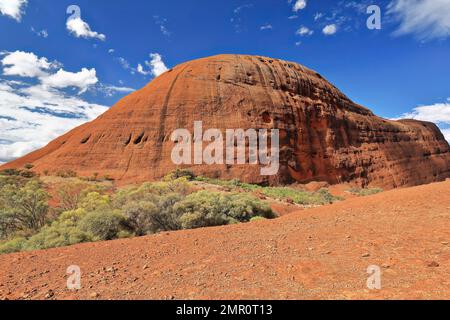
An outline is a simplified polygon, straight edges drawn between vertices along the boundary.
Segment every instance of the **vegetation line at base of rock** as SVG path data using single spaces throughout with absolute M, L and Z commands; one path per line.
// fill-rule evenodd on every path
M 187 170 L 178 170 L 168 175 L 162 181 L 116 189 L 110 178 L 98 180 L 98 175 L 88 179 L 77 178 L 77 173 L 60 174 L 56 177 L 40 177 L 33 172 L 31 165 L 27 165 L 24 170 L 6 170 L 0 173 L 0 253 L 10 253 L 20 251 L 54 248 L 85 242 L 101 241 L 147 235 L 165 231 L 172 231 L 233 224 L 275 218 L 275 214 L 265 200 L 269 198 L 307 206 L 315 206 L 327 204 L 340 200 L 324 188 L 315 193 L 291 187 L 266 187 L 243 183 L 237 180 L 227 181 L 196 176 Z M 222 190 L 211 190 L 213 186 L 219 186 Z

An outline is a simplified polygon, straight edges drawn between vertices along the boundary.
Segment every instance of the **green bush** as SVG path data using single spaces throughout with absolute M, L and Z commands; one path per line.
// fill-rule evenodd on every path
M 321 205 L 330 204 L 341 199 L 333 196 L 327 189 L 322 189 L 317 192 L 311 192 L 300 190 L 295 189 L 287 187 L 268 187 L 258 190 L 263 194 L 268 197 L 281 200 L 291 199 L 294 203 L 304 205 Z
M 62 211 L 66 211 L 73 210 L 77 209 L 81 200 L 87 197 L 88 194 L 92 192 L 99 192 L 99 188 L 89 183 L 82 181 L 79 180 L 75 181 L 66 181 L 63 183 L 57 185 L 59 202 L 59 207 Z
M 182 178 L 184 178 L 188 180 L 189 181 L 193 181 L 196 177 L 194 173 L 190 170 L 184 169 L 178 169 L 164 177 L 163 181 L 169 182 L 170 181 L 176 180 Z
M 92 235 L 93 240 L 103 241 L 116 239 L 119 233 L 124 229 L 125 225 L 125 218 L 120 211 L 115 210 L 113 211 L 101 211 L 89 213 L 79 222 L 79 226 L 80 230 L 86 233 Z
M 49 209 L 48 201 L 50 198 L 49 194 L 44 190 L 40 181 L 36 180 L 31 180 L 22 187 L 18 189 L 16 185 L 9 185 L 3 186 L 0 190 L 0 232 L 13 229 L 16 231 L 22 231 L 27 230 L 38 231 L 46 222 L 47 216 Z M 2 233 L 0 236 L 4 236 Z
M 79 200 L 78 207 L 85 210 L 89 212 L 97 211 L 98 210 L 109 209 L 111 206 L 111 200 L 109 196 L 110 195 L 103 195 L 97 192 L 90 192 L 84 196 Z
M 123 212 L 127 219 L 128 224 L 134 231 L 137 236 L 142 236 L 147 234 L 153 229 L 152 224 L 152 216 L 157 214 L 158 209 L 156 206 L 156 204 L 150 201 L 140 201 L 138 202 L 130 202 L 125 205 L 123 209 Z
M 24 238 L 17 238 L 12 240 L 11 240 L 2 244 L 0 244 L 0 254 L 8 254 L 10 253 L 19 252 L 23 250 L 23 247 L 26 242 L 26 239 Z
M 189 229 L 213 226 L 232 224 L 240 222 L 247 222 L 258 215 L 266 218 L 273 218 L 274 214 L 268 205 L 253 197 L 246 194 L 238 194 L 226 195 L 221 193 L 205 191 L 201 191 L 188 196 L 183 200 L 176 204 L 175 209 L 179 217 L 182 229 Z
M 384 190 L 380 188 L 359 188 L 355 187 L 351 189 L 350 188 L 349 192 L 354 195 L 362 197 L 377 194 L 383 192 Z
M 55 223 L 50 226 L 44 227 L 40 232 L 29 239 L 24 245 L 23 250 L 40 250 L 59 247 L 67 246 L 80 243 L 85 242 L 91 241 L 93 239 L 85 232 L 81 231 L 78 227 L 64 224 Z

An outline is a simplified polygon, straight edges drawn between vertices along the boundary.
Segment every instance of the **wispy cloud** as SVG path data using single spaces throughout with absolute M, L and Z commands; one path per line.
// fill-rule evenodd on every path
M 260 30 L 264 31 L 265 30 L 269 30 L 273 29 L 273 26 L 270 24 L 264 24 L 266 25 L 262 25 L 260 28 Z
M 156 25 L 158 25 L 161 32 L 164 36 L 169 37 L 170 37 L 172 33 L 169 30 L 166 25 L 167 25 L 167 19 L 159 16 L 158 15 L 154 15 L 153 18 Z
M 232 23 L 236 33 L 241 33 L 245 31 L 246 31 L 246 29 L 244 23 L 243 12 L 254 7 L 254 5 L 250 3 L 251 4 L 245 4 L 235 8 L 233 11 L 233 15 L 230 21 Z
M 309 29 L 308 27 L 302 26 L 296 31 L 296 33 L 297 35 L 305 37 L 306 36 L 311 36 L 314 32 L 314 31 Z
M 47 30 L 45 29 L 38 31 L 40 30 L 37 30 L 33 27 L 31 27 L 31 31 L 38 36 L 43 38 L 47 38 L 49 35 Z
M 444 39 L 450 37 L 450 1 L 446 0 L 392 0 L 388 6 L 388 14 L 392 15 L 394 19 L 398 21 L 399 25 L 397 29 L 393 34 L 397 36 L 408 35 L 413 35 L 422 41 L 426 41 L 434 39 Z

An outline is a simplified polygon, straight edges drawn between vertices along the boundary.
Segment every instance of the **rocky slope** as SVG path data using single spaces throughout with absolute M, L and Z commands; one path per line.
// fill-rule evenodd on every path
M 97 173 L 115 178 L 122 183 L 157 179 L 176 168 L 170 158 L 174 143 L 170 138 L 174 129 L 185 128 L 193 132 L 194 121 L 202 120 L 204 129 L 217 128 L 222 130 L 240 128 L 245 129 L 278 128 L 281 133 L 281 166 L 278 175 L 267 177 L 260 175 L 260 167 L 256 165 L 207 165 L 193 166 L 194 172 L 224 179 L 238 178 L 246 182 L 274 184 L 320 180 L 332 183 L 353 182 L 363 185 L 374 185 L 388 189 L 440 181 L 450 176 L 450 149 L 442 134 L 434 124 L 410 120 L 391 121 L 380 118 L 367 109 L 354 103 L 317 73 L 298 64 L 264 57 L 236 55 L 220 55 L 181 64 L 162 75 L 140 90 L 124 98 L 99 118 L 76 129 L 57 139 L 44 148 L 3 166 L 1 169 L 22 167 L 25 163 L 32 163 L 39 172 L 47 170 L 51 173 L 70 168 L 82 176 Z
M 0 299 L 450 299 L 450 219 L 450 181 L 390 191 L 368 197 L 351 199 L 328 206 L 293 213 L 274 220 L 221 227 L 166 233 L 140 238 L 77 245 L 72 247 L 0 256 Z M 80 266 L 81 273 L 81 291 L 69 291 L 66 286 L 68 276 L 65 271 L 72 265 Z M 381 268 L 381 290 L 368 290 L 367 285 L 367 270 L 372 264 Z

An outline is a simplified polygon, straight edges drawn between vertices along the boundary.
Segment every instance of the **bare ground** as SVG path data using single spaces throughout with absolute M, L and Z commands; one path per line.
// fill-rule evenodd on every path
M 354 198 L 329 206 L 287 214 L 279 219 L 231 226 L 167 233 L 147 237 L 99 243 L 83 244 L 65 248 L 0 256 L 0 298 L 5 299 L 437 299 L 450 299 L 450 181 L 407 189 L 395 190 L 363 198 Z M 66 289 L 66 268 L 71 265 L 79 265 L 82 272 L 82 289 L 76 292 Z M 382 290 L 367 289 L 367 267 L 377 265 L 382 269 Z

